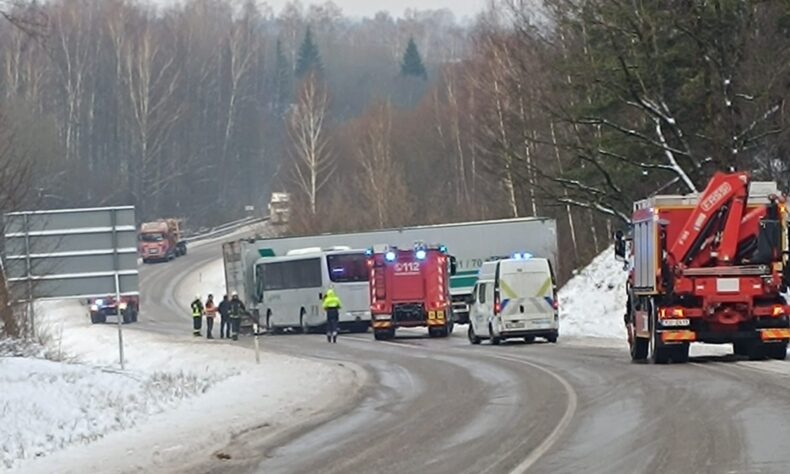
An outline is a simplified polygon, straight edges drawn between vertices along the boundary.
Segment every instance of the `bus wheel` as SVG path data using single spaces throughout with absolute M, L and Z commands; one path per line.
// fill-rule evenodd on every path
M 301 332 L 304 334 L 308 334 L 310 331 L 309 325 L 306 323 L 305 318 L 306 313 L 304 309 L 302 309 L 300 313 L 300 324 Z

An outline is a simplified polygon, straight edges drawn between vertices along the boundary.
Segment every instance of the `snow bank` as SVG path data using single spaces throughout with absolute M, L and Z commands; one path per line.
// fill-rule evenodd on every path
M 559 290 L 560 310 L 560 331 L 562 336 L 607 338 L 625 340 L 626 336 L 623 323 L 623 318 L 626 302 L 626 288 L 627 273 L 623 268 L 623 262 L 615 260 L 613 248 L 609 248 L 596 257 L 588 266 L 580 271 Z
M 169 472 L 200 459 L 207 459 L 211 452 L 226 446 L 234 435 L 264 426 L 267 435 L 297 424 L 333 406 L 336 401 L 355 392 L 362 380 L 347 366 L 305 360 L 264 352 L 258 365 L 250 349 L 237 345 L 194 338 L 190 335 L 174 337 L 149 333 L 130 325 L 123 327 L 126 371 L 118 371 L 118 340 L 116 325 L 91 325 L 85 307 L 75 301 L 41 303 L 39 310 L 41 326 L 52 338 L 48 350 L 0 345 L 0 399 L 0 467 L 21 472 L 64 473 L 150 471 Z M 220 291 L 221 266 L 213 262 L 178 288 L 177 293 Z M 45 354 L 70 359 L 71 363 L 43 360 Z

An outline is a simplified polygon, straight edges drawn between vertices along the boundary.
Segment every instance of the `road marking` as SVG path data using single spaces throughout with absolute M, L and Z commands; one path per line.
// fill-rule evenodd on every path
M 562 385 L 566 392 L 568 397 L 568 401 L 565 412 L 552 432 L 534 449 L 530 453 L 523 461 L 510 471 L 510 474 L 522 474 L 527 472 L 541 457 L 547 453 L 560 438 L 569 425 L 577 409 L 578 403 L 578 397 L 574 389 L 568 381 L 553 371 L 535 363 L 515 358 L 505 357 L 500 355 L 490 354 L 491 357 L 527 365 L 543 372 L 555 379 Z

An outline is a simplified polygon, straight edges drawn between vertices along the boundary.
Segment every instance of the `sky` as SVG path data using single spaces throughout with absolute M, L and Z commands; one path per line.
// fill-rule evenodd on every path
M 372 16 L 379 11 L 383 10 L 387 11 L 394 17 L 402 16 L 405 10 L 410 8 L 423 10 L 438 9 L 449 9 L 455 14 L 457 19 L 461 21 L 465 17 L 471 19 L 485 7 L 487 0 L 333 0 L 343 11 L 345 15 L 355 17 Z M 289 0 L 264 0 L 277 14 Z M 313 3 L 322 4 L 326 0 L 300 0 L 305 7 Z M 170 4 L 178 0 L 154 0 L 154 3 Z

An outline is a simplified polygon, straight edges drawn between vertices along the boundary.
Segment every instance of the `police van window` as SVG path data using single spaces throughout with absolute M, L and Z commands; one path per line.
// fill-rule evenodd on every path
M 485 293 L 486 288 L 486 284 L 484 283 L 479 285 L 479 293 L 478 300 L 481 304 L 486 302 L 486 291 Z
M 327 255 L 327 264 L 330 278 L 332 282 L 340 283 L 353 282 L 363 282 L 368 281 L 368 273 L 367 258 L 364 254 L 359 253 L 355 254 L 349 254 Z

